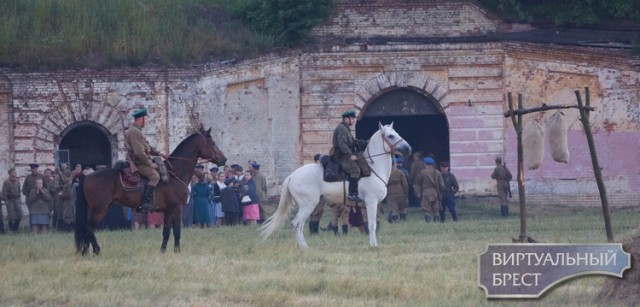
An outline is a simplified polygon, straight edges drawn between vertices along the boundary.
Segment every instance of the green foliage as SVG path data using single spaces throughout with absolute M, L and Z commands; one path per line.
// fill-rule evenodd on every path
M 619 22 L 620 20 L 635 21 L 640 21 L 640 1 L 636 0 L 478 0 L 481 4 L 494 11 L 503 17 L 509 19 L 522 22 L 538 21 L 543 22 L 551 22 L 558 26 L 577 25 L 589 25 L 604 22 Z
M 308 0 L 304 1 L 292 0 L 237 0 L 230 3 L 234 15 L 240 17 L 256 31 L 271 38 L 274 45 L 287 47 L 296 46 L 305 42 L 311 29 L 325 20 L 333 6 L 333 0 Z
M 61 1 L 39 0 L 8 0 L 0 2 L 0 53 L 0 65 L 38 69 L 82 66 L 103 67 L 128 65 L 135 66 L 150 62 L 170 66 L 182 66 L 188 63 L 198 63 L 229 57 L 247 57 L 262 53 L 272 48 L 261 35 L 247 29 L 239 20 L 233 19 L 221 0 L 111 0 L 107 1 L 93 0 L 69 0 Z

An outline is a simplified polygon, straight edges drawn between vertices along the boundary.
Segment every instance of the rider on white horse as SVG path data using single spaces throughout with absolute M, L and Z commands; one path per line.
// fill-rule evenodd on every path
M 332 158 L 338 163 L 339 163 L 344 171 L 349 174 L 348 183 L 349 181 L 348 198 L 350 201 L 361 202 L 365 201 L 358 196 L 358 182 L 361 170 L 356 161 L 358 160 L 356 141 L 359 142 L 351 135 L 350 127 L 355 125 L 356 119 L 356 114 L 354 110 L 349 110 L 342 113 L 342 122 L 335 128 L 332 141 L 333 145 L 332 152 Z

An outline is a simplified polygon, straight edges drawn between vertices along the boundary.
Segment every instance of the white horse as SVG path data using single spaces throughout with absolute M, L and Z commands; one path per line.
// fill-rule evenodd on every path
M 339 204 L 344 203 L 346 198 L 344 182 L 336 182 L 328 183 L 323 180 L 323 169 L 321 165 L 313 163 L 305 165 L 297 169 L 284 180 L 278 209 L 265 223 L 260 229 L 264 240 L 285 224 L 292 202 L 298 203 L 299 209 L 291 224 L 295 232 L 297 242 L 300 248 L 307 248 L 303 233 L 305 222 L 318 204 L 321 196 L 328 202 Z M 385 198 L 387 191 L 387 185 L 392 169 L 392 158 L 396 150 L 407 155 L 411 153 L 411 147 L 393 128 L 393 123 L 384 126 L 379 123 L 379 129 L 371 138 L 363 154 L 372 172 L 371 176 L 359 179 L 359 196 L 365 201 L 368 219 L 370 245 L 373 247 L 377 246 L 376 233 L 376 218 L 378 204 Z

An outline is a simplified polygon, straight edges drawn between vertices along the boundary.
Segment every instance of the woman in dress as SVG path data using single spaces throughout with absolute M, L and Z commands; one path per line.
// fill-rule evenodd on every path
M 208 227 L 211 222 L 211 217 L 210 217 L 208 208 L 209 204 L 209 200 L 211 192 L 211 186 L 206 182 L 204 173 L 198 173 L 197 175 L 198 181 L 192 186 L 191 195 L 193 202 L 193 223 L 200 226 L 200 228 Z
M 259 208 L 259 199 L 257 195 L 257 190 L 250 171 L 246 171 L 244 174 L 243 183 L 245 189 L 243 199 L 242 197 L 243 215 L 243 220 L 248 224 L 254 224 L 260 219 Z

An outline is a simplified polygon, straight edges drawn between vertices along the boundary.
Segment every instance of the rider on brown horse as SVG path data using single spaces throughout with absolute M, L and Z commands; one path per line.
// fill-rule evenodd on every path
M 153 211 L 157 209 L 153 201 L 153 193 L 160 180 L 160 176 L 157 170 L 158 165 L 152 161 L 151 155 L 159 155 L 166 159 L 166 154 L 158 151 L 154 148 L 150 146 L 141 130 L 145 125 L 148 114 L 146 107 L 133 112 L 134 121 L 125 132 L 124 136 L 127 149 L 128 160 L 136 166 L 140 174 L 148 179 L 142 198 L 142 205 L 138 209 L 141 211 Z

